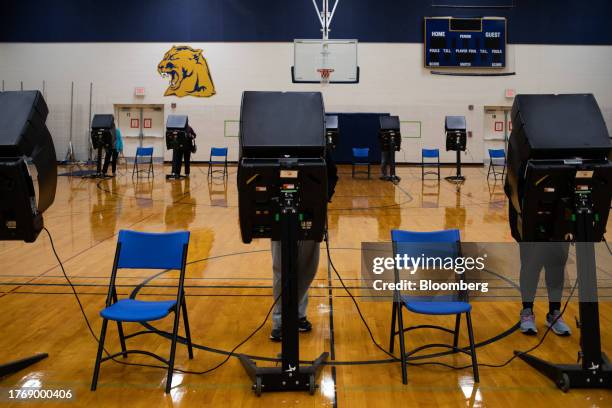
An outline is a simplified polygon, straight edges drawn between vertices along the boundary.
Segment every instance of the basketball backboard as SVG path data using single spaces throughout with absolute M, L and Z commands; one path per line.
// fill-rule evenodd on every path
M 359 71 L 357 55 L 358 41 L 355 39 L 341 40 L 305 39 L 296 39 L 294 42 L 294 64 L 292 68 L 292 79 L 294 83 L 320 83 L 324 82 L 335 83 L 359 83 Z

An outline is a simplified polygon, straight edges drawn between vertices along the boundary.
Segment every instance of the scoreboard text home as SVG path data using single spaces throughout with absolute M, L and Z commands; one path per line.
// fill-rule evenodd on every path
M 506 48 L 506 18 L 500 17 L 465 18 L 442 17 L 425 17 L 425 37 L 424 53 L 425 67 L 465 67 L 488 68 L 503 68 L 506 64 L 505 52 Z

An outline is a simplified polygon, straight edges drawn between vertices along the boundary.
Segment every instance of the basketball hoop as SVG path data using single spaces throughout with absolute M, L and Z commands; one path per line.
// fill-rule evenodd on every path
M 321 84 L 328 84 L 329 82 L 331 73 L 334 72 L 334 69 L 326 68 L 321 68 L 316 71 L 320 73 L 321 80 Z

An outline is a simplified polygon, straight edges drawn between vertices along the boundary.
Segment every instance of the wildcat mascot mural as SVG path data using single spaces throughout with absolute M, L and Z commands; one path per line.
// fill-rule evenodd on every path
M 215 95 L 215 90 L 210 73 L 207 62 L 202 53 L 202 49 L 194 49 L 188 46 L 173 46 L 170 50 L 166 52 L 162 60 L 158 65 L 158 72 L 161 76 L 170 78 L 170 83 L 163 96 L 169 96 L 173 95 L 179 97 L 189 96 L 200 97 L 209 97 Z

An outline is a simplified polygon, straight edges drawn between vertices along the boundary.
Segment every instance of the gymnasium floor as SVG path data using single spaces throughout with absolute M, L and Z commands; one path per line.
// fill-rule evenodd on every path
M 103 363 L 97 392 L 89 392 L 96 345 L 88 331 L 75 300 L 52 253 L 48 237 L 43 231 L 35 243 L 0 242 L 0 363 L 40 352 L 49 352 L 49 358 L 0 382 L 1 391 L 30 386 L 48 389 L 71 389 L 75 396 L 73 402 L 35 403 L 40 405 L 117 407 L 122 406 L 336 406 L 340 407 L 413 406 L 548 406 L 603 407 L 612 405 L 612 392 L 595 390 L 572 390 L 566 394 L 518 359 L 503 368 L 480 367 L 481 382 L 474 385 L 471 369 L 453 370 L 438 366 L 409 366 L 409 385 L 402 385 L 400 367 L 374 346 L 350 299 L 333 273 L 328 271 L 323 247 L 318 275 L 312 287 L 308 315 L 314 326 L 312 333 L 300 335 L 302 359 L 309 360 L 328 350 L 338 365 L 325 367 L 320 378 L 321 387 L 313 398 L 306 393 L 269 393 L 257 398 L 250 389 L 250 382 L 236 358 L 208 375 L 174 375 L 172 394 L 164 395 L 165 371 L 152 368 L 130 367 L 110 362 Z M 239 233 L 235 168 L 231 168 L 227 185 L 218 179 L 209 185 L 205 167 L 195 167 L 190 180 L 166 182 L 163 175 L 168 169 L 157 165 L 155 180 L 134 182 L 128 173 L 105 181 L 59 177 L 56 202 L 44 217 L 60 256 L 78 292 L 97 335 L 102 321 L 97 314 L 104 304 L 118 230 L 123 228 L 150 231 L 191 230 L 186 286 L 187 302 L 194 342 L 216 350 L 229 351 L 260 324 L 271 305 L 271 260 L 268 240 L 242 245 Z M 420 168 L 402 167 L 397 170 L 403 181 L 397 186 L 377 180 L 351 179 L 349 167 L 343 166 L 329 215 L 331 251 L 335 265 L 356 296 L 360 268 L 361 241 L 388 241 L 390 228 L 418 230 L 460 228 L 463 241 L 512 242 L 507 221 L 507 205 L 501 183 L 487 183 L 483 167 L 465 167 L 466 184 L 458 191 L 446 181 L 421 183 Z M 510 329 L 518 321 L 519 297 L 516 291 L 508 301 L 473 302 L 473 318 L 477 343 Z M 141 298 L 152 299 L 174 293 L 175 273 L 165 273 L 147 281 L 153 272 L 127 270 L 118 279 L 120 298 L 136 290 Z M 479 363 L 500 364 L 515 351 L 535 345 L 543 332 L 546 299 L 540 299 L 535 303 L 541 335 L 530 338 L 515 332 L 478 350 Z M 551 361 L 574 363 L 580 345 L 576 329 L 569 339 L 551 335 L 535 354 Z M 386 348 L 390 323 L 390 303 L 361 301 L 357 299 L 377 341 Z M 257 356 L 276 357 L 281 345 L 269 341 L 270 321 L 237 351 Z M 202 371 L 219 363 L 226 355 L 197 349 L 194 360 L 188 360 L 185 347 L 177 347 L 177 368 Z M 603 301 L 600 307 L 602 346 L 612 354 L 612 307 Z M 170 343 L 155 334 L 127 341 L 166 356 Z M 448 342 L 448 335 L 423 331 L 409 334 L 409 348 L 429 342 Z M 469 364 L 468 356 L 454 355 L 436 359 L 451 365 Z M 119 350 L 115 327 L 109 326 L 108 349 Z M 572 327 L 578 309 L 572 301 L 565 317 Z M 128 362 L 157 363 L 144 357 L 130 356 Z M 0 405 L 21 407 L 25 404 L 1 398 Z M 161 320 L 155 327 L 168 330 L 169 322 Z M 467 344 L 466 330 L 462 330 L 461 344 Z M 450 175 L 454 169 L 444 167 L 442 176 Z M 422 323 L 426 320 L 411 316 L 412 322 Z M 139 330 L 134 324 L 126 332 Z

